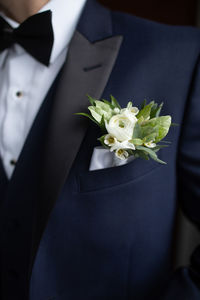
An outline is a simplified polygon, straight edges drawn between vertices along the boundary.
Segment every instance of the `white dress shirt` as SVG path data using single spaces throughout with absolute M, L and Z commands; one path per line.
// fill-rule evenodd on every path
M 24 144 L 31 127 L 39 109 L 47 93 L 63 64 L 66 58 L 68 46 L 77 25 L 78 21 L 86 0 L 50 0 L 40 11 L 52 10 L 52 23 L 54 35 L 54 42 L 50 60 L 50 65 L 47 67 L 36 60 L 23 49 L 20 45 L 16 44 L 10 48 L 0 53 L 0 153 L 4 168 L 8 177 L 11 178 L 17 161 L 19 157 Z M 0 13 L 9 24 L 15 29 L 19 24 Z

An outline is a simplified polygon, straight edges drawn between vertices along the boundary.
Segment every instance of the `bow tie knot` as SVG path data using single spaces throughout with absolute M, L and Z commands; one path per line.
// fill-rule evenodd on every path
M 11 47 L 12 45 L 16 43 L 23 47 L 28 53 L 44 65 L 48 66 L 49 64 L 52 49 L 54 40 L 53 29 L 51 21 L 52 17 L 51 11 L 50 10 L 35 15 L 30 17 L 22 23 L 19 27 L 15 29 L 10 26 L 1 16 L 0 19 L 0 52 L 6 49 Z

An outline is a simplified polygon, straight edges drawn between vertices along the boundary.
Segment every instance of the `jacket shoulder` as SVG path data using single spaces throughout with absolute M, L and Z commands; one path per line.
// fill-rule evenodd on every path
M 168 45 L 179 46 L 197 47 L 199 50 L 200 42 L 200 31 L 198 28 L 187 26 L 178 26 L 162 24 L 157 22 L 148 20 L 124 13 L 113 11 L 111 13 L 113 25 L 113 30 L 115 34 L 123 35 L 126 40 L 132 40 L 138 39 L 138 41 L 148 42 L 160 44 L 163 43 L 167 43 Z

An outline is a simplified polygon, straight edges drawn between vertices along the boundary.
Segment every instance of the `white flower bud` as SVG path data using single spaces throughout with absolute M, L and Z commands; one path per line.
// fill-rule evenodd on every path
M 117 139 L 113 136 L 111 134 L 107 134 L 104 139 L 104 143 L 109 146 L 113 146 L 117 143 Z
M 114 108 L 114 112 L 115 114 L 119 114 L 120 113 L 120 109 L 118 108 Z
M 115 154 L 119 159 L 124 160 L 128 158 L 129 156 L 128 152 L 126 150 L 122 149 L 117 149 L 119 150 L 116 150 Z
M 153 141 L 149 141 L 151 142 L 144 143 L 145 146 L 149 148 L 153 148 L 156 147 L 156 143 L 153 143 Z

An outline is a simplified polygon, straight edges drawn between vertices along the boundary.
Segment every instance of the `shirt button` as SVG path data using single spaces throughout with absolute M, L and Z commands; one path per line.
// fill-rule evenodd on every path
M 21 91 L 17 91 L 16 94 L 17 98 L 22 98 L 23 94 L 23 92 Z
M 15 166 L 17 162 L 15 159 L 11 159 L 13 160 L 10 160 L 10 164 L 13 166 Z

